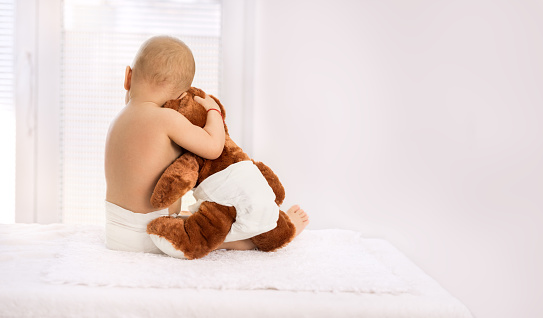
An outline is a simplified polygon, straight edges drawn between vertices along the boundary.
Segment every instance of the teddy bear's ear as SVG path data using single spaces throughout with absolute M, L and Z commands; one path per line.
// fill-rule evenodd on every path
M 192 87 L 186 92 L 184 97 L 179 100 L 179 106 L 176 110 L 187 118 L 192 124 L 200 127 L 204 127 L 206 123 L 206 117 L 207 119 L 205 108 L 198 103 L 194 100 L 194 96 L 205 96 L 205 93 L 199 89 Z
M 198 96 L 202 98 L 205 98 L 205 92 L 202 90 L 195 87 L 191 87 L 188 91 L 189 94 L 192 94 L 192 96 Z
M 202 90 L 195 87 L 191 87 L 187 92 L 188 93 L 187 96 L 191 94 L 192 94 L 191 98 L 193 98 L 193 96 L 198 96 L 202 98 L 205 98 L 206 93 Z M 223 120 L 225 119 L 225 112 L 224 107 L 218 99 L 212 95 L 210 95 L 216 102 L 219 106 L 220 110 L 222 114 Z
M 180 100 L 169 100 L 162 106 L 165 108 L 170 108 L 176 110 L 177 112 L 180 106 Z
M 184 107 L 192 100 L 194 95 L 189 91 L 188 90 L 186 95 L 185 93 L 185 96 L 178 100 L 177 99 L 178 103 L 179 106 L 177 108 L 173 108 L 178 111 L 183 107 Z

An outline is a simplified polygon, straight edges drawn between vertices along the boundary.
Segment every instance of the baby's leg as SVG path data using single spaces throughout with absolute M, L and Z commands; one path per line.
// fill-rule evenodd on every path
M 256 248 L 256 247 L 250 239 L 246 239 L 244 240 L 236 241 L 221 243 L 223 244 L 218 247 L 218 249 L 237 250 L 252 250 Z

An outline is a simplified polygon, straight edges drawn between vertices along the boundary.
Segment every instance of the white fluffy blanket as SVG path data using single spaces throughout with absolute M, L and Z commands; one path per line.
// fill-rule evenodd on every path
M 199 260 L 181 260 L 162 255 L 113 251 L 105 248 L 103 230 L 99 228 L 87 228 L 81 232 L 65 238 L 65 244 L 57 258 L 43 271 L 43 278 L 48 282 L 63 284 L 74 284 L 94 286 L 149 287 L 168 288 L 227 289 L 249 290 L 254 289 L 271 289 L 291 291 L 318 291 L 372 293 L 409 293 L 411 284 L 394 273 L 394 268 L 379 259 L 379 253 L 396 250 L 385 241 L 376 239 L 365 239 L 357 232 L 345 230 L 306 230 L 288 246 L 273 253 L 267 253 L 256 251 L 216 251 Z

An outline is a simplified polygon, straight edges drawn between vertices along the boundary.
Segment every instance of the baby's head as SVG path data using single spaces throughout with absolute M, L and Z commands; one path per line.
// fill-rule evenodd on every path
M 139 85 L 140 84 L 152 86 L 153 89 L 163 91 L 167 94 L 175 98 L 190 88 L 195 74 L 195 62 L 191 51 L 186 44 L 176 38 L 168 36 L 155 36 L 144 42 L 137 53 L 132 66 L 132 85 Z

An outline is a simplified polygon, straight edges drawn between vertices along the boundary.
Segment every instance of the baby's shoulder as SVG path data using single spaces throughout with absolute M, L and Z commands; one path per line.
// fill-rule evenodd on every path
M 127 107 L 125 113 L 126 117 L 137 122 L 147 122 L 160 124 L 161 123 L 175 115 L 180 115 L 178 112 L 172 109 L 168 108 L 153 106 L 143 106 L 133 105 L 133 107 Z
M 128 105 L 121 110 L 111 124 L 111 128 L 117 127 L 121 130 L 143 130 L 147 128 L 152 129 L 160 128 L 160 123 L 166 121 L 168 117 L 168 112 L 159 108 L 141 107 L 138 105 Z

